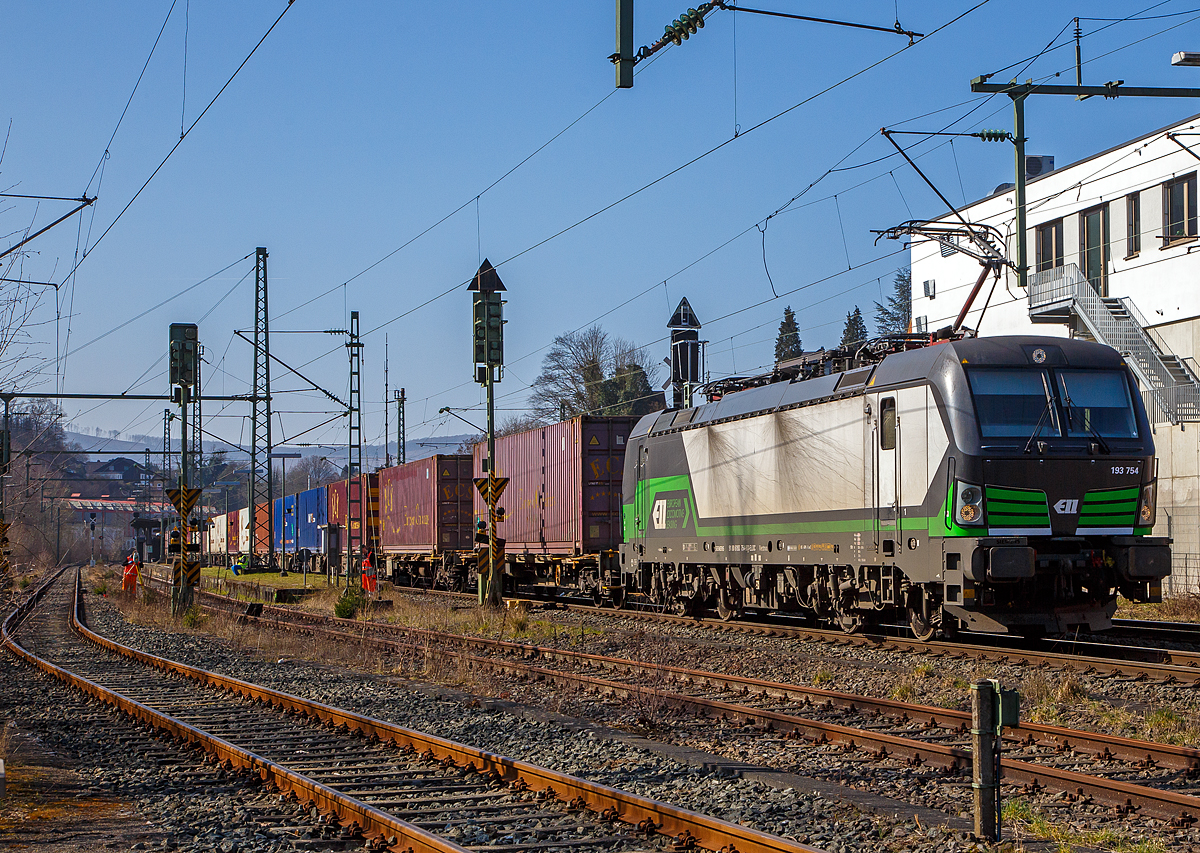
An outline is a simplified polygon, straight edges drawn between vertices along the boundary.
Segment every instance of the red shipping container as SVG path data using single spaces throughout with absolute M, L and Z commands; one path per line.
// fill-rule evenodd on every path
M 511 554 L 526 553 L 571 556 L 616 548 L 622 539 L 621 510 L 624 457 L 629 434 L 638 419 L 634 417 L 580 417 L 496 439 L 496 475 L 510 480 L 498 504 L 506 510 L 506 520 L 499 525 L 499 536 L 507 540 L 506 551 Z M 473 464 L 476 476 L 483 476 L 486 442 L 474 447 Z M 473 506 L 476 518 L 486 518 L 486 504 L 476 491 Z
M 438 553 L 473 549 L 472 495 L 474 490 L 470 455 L 436 455 L 432 457 L 379 471 L 381 547 L 384 553 Z
M 263 502 L 255 506 L 255 515 L 254 528 L 251 534 L 254 544 L 255 554 L 266 554 L 270 552 L 271 510 L 272 506 L 270 502 Z

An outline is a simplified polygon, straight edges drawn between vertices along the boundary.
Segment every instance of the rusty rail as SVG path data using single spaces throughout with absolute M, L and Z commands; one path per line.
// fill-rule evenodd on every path
M 90 630 L 79 618 L 78 575 L 72 626 L 84 638 L 109 651 L 163 671 L 177 673 L 198 682 L 353 731 L 488 774 L 510 784 L 523 785 L 645 829 L 675 837 L 682 844 L 694 843 L 711 850 L 729 849 L 744 853 L 822 853 L 813 847 L 482 750 L 156 656 L 119 644 Z M 13 640 L 9 630 L 33 608 L 33 599 L 24 610 L 15 611 L 3 624 L 3 642 L 18 655 L 47 672 L 179 738 L 194 742 L 234 767 L 243 768 L 337 815 L 342 822 L 355 821 L 367 833 L 376 836 L 376 846 L 408 844 L 413 853 L 465 853 L 463 848 L 216 737 L 113 692 L 32 655 Z
M 970 750 L 800 717 L 795 715 L 571 673 L 507 659 L 489 658 L 445 648 L 445 653 L 471 663 L 536 679 L 616 695 L 652 698 L 667 705 L 704 716 L 747 722 L 821 743 L 830 742 L 865 749 L 877 757 L 901 757 L 913 764 L 927 764 L 959 772 L 970 765 Z M 465 637 L 427 629 L 401 628 L 368 623 L 377 630 L 405 632 L 430 640 L 452 641 L 526 657 L 539 656 L 677 677 L 766 695 L 801 696 L 851 709 L 870 709 L 935 725 L 951 721 L 961 730 L 969 725 L 970 715 L 964 712 L 720 674 L 483 638 Z M 1121 809 L 1139 808 L 1184 826 L 1200 818 L 1200 797 L 1005 758 L 1004 776 L 1033 790 L 1049 789 L 1095 799 Z M 1010 729 L 1011 740 L 1089 752 L 1099 758 L 1116 758 L 1192 771 L 1200 770 L 1200 750 L 1032 723 Z M 285 631 L 291 625 L 330 639 L 370 643 L 378 648 L 421 648 L 414 643 L 362 635 L 363 622 L 306 614 L 298 625 L 295 611 L 265 606 L 263 616 L 250 619 Z M 311 623 L 315 621 L 355 627 L 356 633 Z

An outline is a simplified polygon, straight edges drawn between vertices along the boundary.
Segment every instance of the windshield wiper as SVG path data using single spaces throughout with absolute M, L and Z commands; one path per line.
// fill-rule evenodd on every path
M 1072 413 L 1074 405 L 1071 399 L 1065 376 L 1060 374 L 1058 378 L 1062 385 L 1063 391 L 1063 397 L 1066 407 L 1068 423 L 1068 431 L 1073 430 L 1073 417 Z M 1094 438 L 1101 451 L 1106 455 L 1110 455 L 1111 451 L 1105 440 L 1095 429 L 1090 423 L 1088 419 L 1084 417 L 1084 426 L 1092 437 Z
M 1023 452 L 1028 455 L 1031 451 L 1032 445 L 1035 439 L 1039 437 L 1040 432 L 1048 414 L 1052 411 L 1052 399 L 1047 395 L 1046 403 L 1032 433 L 1027 441 Z

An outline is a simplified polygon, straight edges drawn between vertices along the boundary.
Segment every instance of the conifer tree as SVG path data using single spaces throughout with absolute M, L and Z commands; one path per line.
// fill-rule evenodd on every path
M 905 268 L 898 271 L 893 281 L 893 294 L 887 298 L 886 304 L 875 302 L 875 321 L 879 334 L 902 334 L 909 331 L 912 313 L 911 290 L 911 268 Z
M 845 346 L 865 340 L 869 335 L 859 307 L 855 306 L 852 312 L 848 312 L 840 345 Z
M 775 363 L 779 363 L 800 356 L 803 350 L 794 311 L 789 306 L 784 309 L 783 319 L 780 325 L 775 347 Z

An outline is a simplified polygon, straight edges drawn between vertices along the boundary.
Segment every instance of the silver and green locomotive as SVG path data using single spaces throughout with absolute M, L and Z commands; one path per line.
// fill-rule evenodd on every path
M 715 606 L 725 619 L 747 610 L 804 613 L 851 631 L 874 622 L 904 619 L 922 639 L 957 630 L 1033 633 L 1108 628 L 1118 593 L 1137 601 L 1155 601 L 1170 567 L 1169 540 L 1150 535 L 1155 521 L 1155 457 L 1152 435 L 1134 378 L 1118 353 L 1102 344 L 1060 338 L 1002 337 L 952 340 L 929 346 L 864 347 L 787 366 L 704 405 L 647 415 L 630 435 L 623 482 L 622 587 L 677 611 Z

